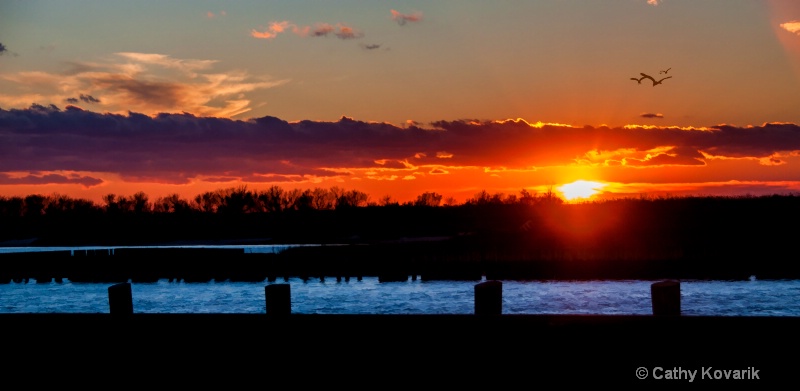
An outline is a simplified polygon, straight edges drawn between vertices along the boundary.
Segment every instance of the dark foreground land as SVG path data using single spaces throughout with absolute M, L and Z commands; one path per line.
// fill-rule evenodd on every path
M 580 315 L 321 315 L 207 314 L 137 314 L 122 316 L 107 314 L 2 314 L 0 318 L 3 333 L 6 377 L 33 368 L 43 376 L 37 383 L 47 380 L 79 382 L 85 385 L 108 385 L 98 379 L 152 386 L 220 384 L 231 390 L 254 380 L 266 388 L 281 386 L 313 387 L 337 385 L 360 389 L 433 386 L 489 386 L 495 388 L 556 388 L 560 385 L 620 386 L 639 389 L 665 386 L 670 388 L 728 386 L 764 389 L 780 384 L 796 384 L 799 317 L 586 316 Z M 636 374 L 646 368 L 647 376 L 641 381 Z M 690 383 L 687 371 L 696 371 L 696 378 Z M 663 378 L 671 375 L 684 377 L 677 379 Z
M 340 388 L 376 389 L 442 387 L 552 389 L 564 385 L 613 386 L 636 389 L 730 386 L 752 389 L 769 389 L 797 385 L 800 317 L 597 316 L 563 315 L 356 315 L 176 314 L 0 314 L 4 379 L 23 379 L 33 386 L 73 384 L 83 388 L 216 386 L 225 389 Z M 378 276 L 384 279 L 552 279 L 741 279 L 800 278 L 794 221 L 800 221 L 800 198 L 791 196 L 730 199 L 707 198 L 622 201 L 604 204 L 472 205 L 461 207 L 385 207 L 279 213 L 151 214 L 34 215 L 2 219 L 0 235 L 7 245 L 64 246 L 123 246 L 212 243 L 242 239 L 263 244 L 318 243 L 326 246 L 294 248 L 278 254 L 243 254 L 214 249 L 179 250 L 131 250 L 38 254 L 5 254 L 0 257 L 0 283 L 26 279 L 110 282 L 179 279 L 187 282 L 208 280 L 259 281 L 289 277 L 334 278 Z
M 544 201 L 532 205 L 492 203 L 439 207 L 407 205 L 335 208 L 330 210 L 287 210 L 275 212 L 198 212 L 114 212 L 98 210 L 4 216 L 0 220 L 0 244 L 39 246 L 122 246 L 235 243 L 258 244 L 325 244 L 319 247 L 294 248 L 277 256 L 248 256 L 220 251 L 173 252 L 127 249 L 103 258 L 103 252 L 85 252 L 68 259 L 52 261 L 3 254 L 0 281 L 18 278 L 63 278 L 105 281 L 169 278 L 196 280 L 242 279 L 260 281 L 270 277 L 355 277 L 359 275 L 414 276 L 431 279 L 525 279 L 652 279 L 671 278 L 746 279 L 753 275 L 760 279 L 800 278 L 794 221 L 800 221 L 800 197 L 789 196 L 725 198 L 710 197 L 618 200 L 598 203 L 572 204 Z

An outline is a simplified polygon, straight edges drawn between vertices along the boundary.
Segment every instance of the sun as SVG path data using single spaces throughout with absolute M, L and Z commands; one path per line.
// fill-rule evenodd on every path
M 558 189 L 568 201 L 591 197 L 593 195 L 599 192 L 599 190 L 607 185 L 599 182 L 582 180 L 578 180 L 571 183 L 565 184 L 559 187 Z

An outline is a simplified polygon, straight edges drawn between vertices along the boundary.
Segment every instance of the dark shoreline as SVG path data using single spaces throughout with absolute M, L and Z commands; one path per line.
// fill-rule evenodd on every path
M 278 253 L 247 253 L 241 248 L 188 247 L 162 248 L 141 247 L 117 248 L 112 252 L 107 249 L 71 250 L 11 253 L 0 253 L 0 283 L 17 282 L 33 279 L 40 283 L 67 279 L 73 282 L 153 282 L 163 279 L 188 282 L 231 281 L 257 282 L 293 278 L 310 279 L 314 278 L 345 279 L 376 276 L 383 281 L 404 281 L 409 279 L 436 280 L 616 280 L 704 279 L 709 280 L 800 279 L 800 263 L 784 257 L 774 259 L 759 257 L 705 257 L 697 258 L 680 256 L 659 258 L 606 257 L 568 252 L 558 253 L 475 247 L 467 240 L 439 240 L 435 241 L 410 241 L 374 244 L 324 245 L 291 247 Z
M 79 363 L 58 359 L 58 369 L 86 367 L 98 370 L 135 373 L 156 380 L 156 374 L 171 376 L 178 362 L 193 370 L 183 381 L 199 381 L 218 375 L 235 377 L 241 374 L 256 377 L 289 373 L 318 379 L 362 381 L 379 374 L 376 385 L 394 378 L 413 383 L 425 380 L 438 384 L 484 382 L 496 385 L 550 381 L 568 384 L 654 386 L 662 383 L 652 379 L 640 380 L 635 377 L 637 367 L 697 369 L 703 367 L 733 369 L 758 368 L 760 378 L 743 383 L 759 386 L 790 380 L 796 371 L 797 332 L 800 328 L 800 317 L 768 317 L 537 315 L 302 315 L 226 314 L 135 314 L 121 317 L 109 314 L 0 314 L 0 325 L 10 338 L 6 346 L 17 357 L 38 358 L 38 366 L 48 363 L 40 358 L 56 352 L 81 352 L 85 358 Z M 743 381 L 705 380 L 698 384 L 739 384 Z

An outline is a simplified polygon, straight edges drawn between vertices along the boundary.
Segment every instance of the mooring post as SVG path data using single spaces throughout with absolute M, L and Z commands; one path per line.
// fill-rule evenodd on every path
M 474 288 L 475 314 L 478 315 L 500 315 L 502 312 L 502 281 L 491 280 L 477 284 Z
M 129 315 L 133 314 L 132 291 L 130 283 L 126 282 L 127 283 L 120 283 L 113 285 L 108 288 L 109 300 L 109 310 L 112 315 Z
M 290 284 L 271 284 L 266 286 L 265 287 L 266 311 L 267 315 L 286 315 L 291 313 L 291 307 Z
M 672 280 L 667 280 L 651 284 L 651 291 L 653 315 L 662 316 L 679 316 L 681 312 L 681 305 L 680 282 Z

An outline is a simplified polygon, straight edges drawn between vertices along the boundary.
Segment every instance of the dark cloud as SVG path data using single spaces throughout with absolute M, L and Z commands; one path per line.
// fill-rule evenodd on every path
M 125 96 L 127 101 L 131 104 L 154 105 L 158 105 L 169 107 L 177 105 L 185 100 L 187 89 L 186 85 L 178 82 L 137 80 L 121 74 L 107 74 L 90 81 L 93 87 L 99 89 L 105 89 L 117 92 Z
M 71 97 L 65 99 L 65 102 L 70 103 L 78 103 L 82 101 L 86 103 L 100 103 L 100 100 L 90 95 L 88 95 L 80 94 L 78 98 Z
M 7 54 L 8 54 L 15 57 L 17 56 L 17 54 L 8 50 L 8 49 L 4 44 L 0 43 L 0 56 Z
M 362 44 L 360 45 L 363 49 L 368 50 L 373 50 L 378 49 L 382 46 L 379 44 Z
M 104 182 L 100 179 L 87 176 L 68 175 L 52 174 L 31 174 L 20 177 L 13 177 L 7 174 L 0 173 L 0 185 L 33 185 L 56 184 L 79 184 L 86 188 L 96 186 Z
M 325 23 L 321 23 L 310 29 L 308 35 L 312 37 L 323 37 L 332 34 L 341 39 L 353 39 L 362 37 L 363 34 L 355 29 L 346 25 L 338 24 L 335 26 Z M 300 29 L 300 35 L 304 34 L 305 29 Z
M 90 95 L 88 95 L 80 94 L 79 99 L 87 103 L 100 103 L 100 100 Z
M 688 166 L 697 165 L 705 165 L 704 156 L 695 149 L 687 147 L 683 147 L 679 148 L 673 148 L 662 153 L 656 153 L 646 158 L 641 159 L 633 158 L 626 158 L 626 164 L 630 166 L 653 166 L 676 165 Z
M 643 113 L 639 116 L 641 117 L 646 118 L 663 118 L 663 114 L 659 113 Z
M 124 180 L 163 183 L 188 183 L 199 178 L 213 178 L 217 181 L 244 180 L 258 182 L 307 180 L 311 178 L 343 175 L 353 169 L 408 169 L 408 161 L 417 166 L 428 164 L 430 173 L 438 172 L 436 166 L 445 161 L 448 167 L 465 166 L 519 168 L 570 164 L 597 151 L 610 151 L 616 161 L 625 161 L 632 166 L 659 165 L 705 165 L 705 155 L 729 157 L 752 157 L 766 161 L 800 149 L 800 126 L 793 124 L 770 124 L 743 128 L 725 125 L 702 129 L 663 127 L 636 127 L 630 128 L 586 127 L 579 128 L 560 125 L 532 125 L 524 121 L 437 121 L 429 130 L 409 123 L 401 127 L 386 123 L 365 122 L 345 117 L 333 122 L 309 121 L 289 122 L 273 117 L 238 120 L 182 114 L 161 114 L 153 117 L 133 112 L 126 115 L 92 112 L 68 105 L 63 111 L 55 106 L 34 105 L 27 109 L 0 110 L 0 173 L 73 171 L 118 173 Z M 96 184 L 97 178 L 61 178 L 86 185 Z M 44 177 L 29 176 L 26 181 L 40 180 Z
M 394 160 L 388 160 L 384 159 L 375 161 L 376 166 L 381 168 L 400 169 L 406 169 L 409 167 L 404 161 Z

